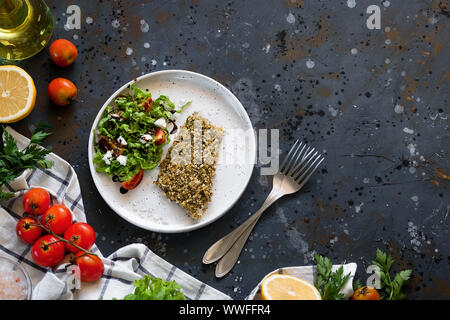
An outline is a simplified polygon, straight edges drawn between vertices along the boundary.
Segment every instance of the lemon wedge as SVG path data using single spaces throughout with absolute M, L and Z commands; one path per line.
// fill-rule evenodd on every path
M 261 298 L 264 300 L 322 300 L 319 291 L 314 286 L 314 285 L 298 277 L 284 274 L 272 274 L 264 279 L 261 284 Z
M 26 71 L 19 67 L 12 65 L 8 65 L 4 66 L 0 66 L 0 123 L 9 123 L 16 122 L 28 116 L 34 107 L 36 98 L 36 91 L 34 83 L 30 75 Z

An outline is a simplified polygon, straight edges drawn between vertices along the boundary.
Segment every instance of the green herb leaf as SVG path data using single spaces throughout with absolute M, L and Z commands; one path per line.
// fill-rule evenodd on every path
M 23 150 L 19 151 L 17 144 L 13 137 L 2 126 L 0 131 L 4 133 L 4 143 L 3 148 L 0 148 L 0 187 L 10 182 L 22 174 L 27 169 L 32 169 L 35 167 L 39 167 L 47 170 L 53 166 L 53 162 L 44 158 L 51 152 L 38 145 L 51 133 L 44 132 L 43 130 L 49 126 L 43 124 L 39 124 L 32 136 L 29 143 Z M 0 191 L 0 203 L 12 197 L 14 193 Z
M 339 269 L 334 272 L 332 270 L 332 264 L 330 259 L 319 255 L 315 253 L 314 258 L 317 264 L 316 266 L 317 274 L 315 279 L 314 284 L 321 294 L 322 300 L 341 300 L 345 299 L 344 295 L 340 292 L 343 287 L 350 277 L 350 273 L 344 276 L 344 270 L 342 265 Z
M 180 289 L 182 288 L 174 281 L 166 281 L 159 278 L 152 277 L 146 274 L 144 278 L 135 280 L 134 283 L 135 289 L 134 293 L 129 294 L 124 297 L 123 300 L 186 300 L 185 296 Z
M 394 265 L 395 261 L 392 256 L 387 254 L 379 249 L 377 249 L 375 259 L 372 263 L 377 266 L 381 269 L 377 272 L 380 278 L 382 286 L 385 292 L 383 299 L 388 300 L 398 300 L 405 299 L 406 295 L 400 291 L 403 287 L 411 277 L 412 271 L 408 269 L 401 271 L 395 275 L 394 280 L 391 280 L 390 274 L 392 266 Z

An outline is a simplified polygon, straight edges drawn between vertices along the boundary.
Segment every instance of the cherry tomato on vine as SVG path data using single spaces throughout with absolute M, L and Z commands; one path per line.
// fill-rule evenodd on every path
M 48 86 L 48 93 L 49 97 L 56 105 L 63 106 L 69 105 L 73 101 L 77 98 L 77 89 L 73 82 L 67 79 L 63 78 L 56 78 L 52 80 Z
M 80 269 L 80 275 L 81 281 L 88 282 L 93 282 L 101 278 L 103 274 L 104 270 L 104 265 L 101 259 L 96 255 L 91 254 L 87 254 L 82 251 L 77 252 L 73 258 L 76 264 Z
M 43 214 L 42 218 L 42 222 L 44 226 L 52 230 L 55 234 L 59 235 L 63 235 L 66 230 L 72 225 L 72 214 L 69 209 L 65 205 L 57 204 L 52 206 Z
M 50 56 L 53 62 L 57 65 L 61 67 L 66 67 L 72 64 L 76 60 L 78 53 L 76 46 L 71 42 L 67 40 L 63 39 L 58 39 L 51 44 L 49 48 Z
M 355 291 L 352 297 L 353 300 L 380 300 L 380 296 L 378 292 L 375 288 L 367 286 L 363 286 Z
M 70 242 L 86 250 L 88 250 L 94 244 L 96 236 L 93 228 L 89 224 L 82 222 L 72 224 L 64 233 L 64 238 Z M 81 250 L 70 244 L 65 243 L 66 249 L 73 253 L 77 253 Z
M 34 218 L 27 217 L 23 217 L 25 218 L 20 219 L 17 224 L 16 227 L 16 233 L 19 239 L 26 243 L 31 244 L 33 244 L 36 240 L 40 238 L 43 233 L 44 230 L 39 226 Z
M 50 194 L 45 189 L 41 188 L 33 188 L 25 193 L 23 200 L 23 204 L 24 210 L 28 213 L 32 214 L 41 215 L 49 208 L 50 204 Z
M 31 252 L 32 257 L 35 262 L 39 265 L 43 267 L 51 267 L 57 264 L 63 259 L 65 254 L 65 250 L 64 243 L 53 235 L 45 235 L 37 240 L 32 247 Z

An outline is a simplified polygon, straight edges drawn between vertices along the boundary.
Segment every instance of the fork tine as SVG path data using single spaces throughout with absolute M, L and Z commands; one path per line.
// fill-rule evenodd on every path
M 315 148 L 308 148 L 305 153 L 305 154 L 297 165 L 295 165 L 289 173 L 290 178 L 291 177 L 298 176 L 299 174 L 305 167 L 310 160 L 310 155 L 314 152 Z M 317 154 L 317 150 L 316 153 L 311 157 L 313 157 Z M 302 168 L 301 166 L 301 169 L 299 169 L 302 164 L 304 164 Z
M 303 179 L 303 178 L 314 164 L 321 156 L 320 153 L 316 158 L 316 156 L 318 152 L 316 151 L 313 156 L 311 156 L 301 169 L 297 171 L 297 173 L 294 179 L 299 181 Z
M 300 162 L 304 159 L 305 155 L 304 152 L 303 152 L 306 147 L 306 145 L 304 144 L 302 149 L 299 152 L 297 156 L 293 162 L 291 169 L 290 168 L 289 172 L 284 173 L 288 176 L 291 176 L 295 170 L 296 164 L 300 158 Z M 309 149 L 309 146 L 306 151 L 306 153 Z
M 299 143 L 301 144 L 298 144 L 298 139 L 294 144 L 292 148 L 290 150 L 288 154 L 280 167 L 280 172 L 284 173 L 288 171 L 288 170 L 291 165 L 293 157 L 295 157 L 295 155 L 302 144 L 302 142 Z M 289 159 L 289 163 L 288 161 Z
M 295 180 L 301 185 L 298 187 L 302 188 L 306 183 L 312 175 L 316 170 L 321 163 L 322 163 L 325 158 L 325 157 L 322 156 L 321 158 L 320 156 L 313 162 L 308 170 L 312 168 L 313 168 L 309 174 L 303 179 L 304 174 L 309 171 L 306 171 L 301 177 Z M 318 159 L 320 159 L 315 166 L 314 165 L 314 164 L 317 160 Z M 302 178 L 303 180 L 299 179 Z M 314 168 L 312 167 L 314 166 Z
M 283 169 L 285 164 L 286 164 L 287 160 L 294 149 L 298 142 L 298 140 L 296 140 L 294 144 L 291 148 L 286 157 L 283 161 L 279 167 L 279 168 L 280 173 Z

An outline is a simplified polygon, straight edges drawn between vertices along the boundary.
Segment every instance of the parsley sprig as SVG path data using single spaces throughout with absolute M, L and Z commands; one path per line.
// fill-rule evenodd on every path
M 0 139 L 0 187 L 18 177 L 27 169 L 31 169 L 37 167 L 45 169 L 49 169 L 53 166 L 53 162 L 44 158 L 52 151 L 47 150 L 39 145 L 52 133 L 45 132 L 45 129 L 50 126 L 43 124 L 39 124 L 33 134 L 28 145 L 23 150 L 19 150 L 15 140 L 5 129 L 2 125 L 0 128 L 0 138 L 4 133 L 4 140 Z M 8 199 L 13 196 L 13 192 L 3 192 L 0 188 L 0 202 Z
M 385 300 L 401 300 L 406 298 L 405 294 L 401 292 L 403 286 L 411 277 L 412 270 L 409 269 L 400 271 L 401 272 L 396 273 L 394 279 L 392 280 L 390 275 L 391 269 L 395 262 L 391 255 L 388 255 L 384 252 L 377 248 L 375 260 L 371 263 L 375 265 L 379 268 L 378 274 L 380 278 L 382 287 L 387 295 L 381 297 Z
M 344 271 L 343 266 L 339 267 L 336 271 L 332 272 L 332 264 L 329 258 L 325 257 L 315 254 L 314 258 L 317 264 L 316 266 L 317 274 L 315 279 L 314 284 L 319 291 L 323 300 L 342 300 L 346 299 L 344 295 L 340 292 L 343 287 L 350 277 L 350 273 L 345 275 L 344 276 Z
M 129 294 L 124 297 L 123 300 L 186 300 L 184 295 L 179 284 L 174 281 L 166 281 L 162 279 L 149 276 L 146 274 L 144 278 L 135 280 L 134 283 L 135 289 L 134 293 Z

